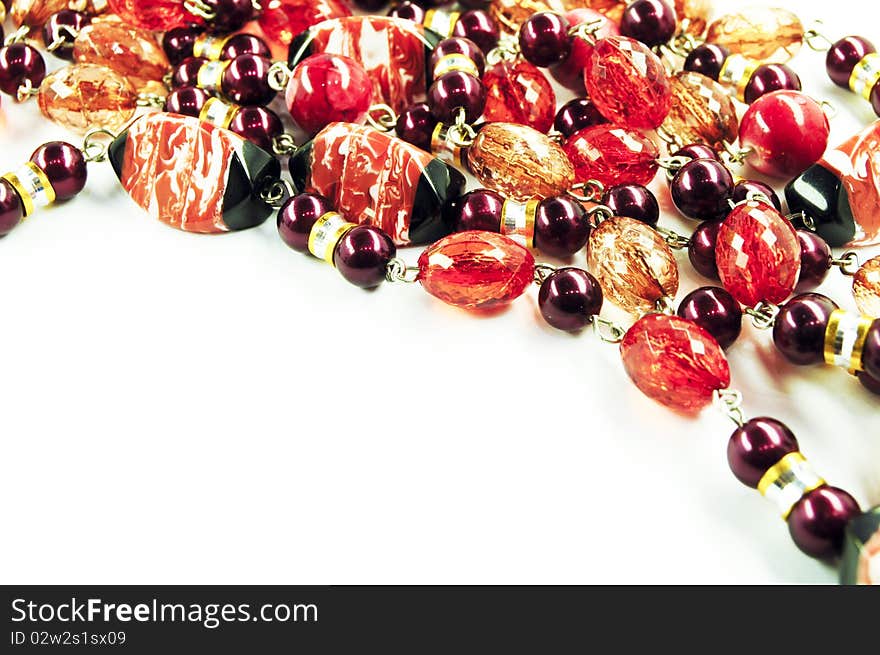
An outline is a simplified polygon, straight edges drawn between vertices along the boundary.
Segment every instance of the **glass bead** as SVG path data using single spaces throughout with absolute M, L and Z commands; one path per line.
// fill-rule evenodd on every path
M 553 124 L 556 102 L 555 92 L 542 71 L 532 64 L 524 60 L 502 61 L 488 69 L 482 78 L 482 82 L 486 90 L 486 101 L 483 113 L 484 120 L 491 122 L 504 122 L 526 125 L 546 134 Z
M 83 134 L 92 129 L 102 128 L 114 131 L 129 121 L 137 109 L 137 92 L 123 76 L 108 68 L 92 64 L 76 64 L 58 70 L 45 78 L 38 91 L 38 104 L 43 115 L 58 124 L 74 132 Z
M 276 43 L 287 46 L 292 42 L 293 38 L 310 27 L 328 19 L 351 16 L 351 10 L 345 3 L 339 0 L 269 0 L 262 13 L 258 18 L 258 22 L 265 36 Z
M 580 130 L 566 140 L 563 149 L 575 167 L 575 182 L 585 182 L 589 180 L 597 180 L 607 187 L 627 183 L 646 185 L 654 178 L 658 167 L 659 150 L 653 142 L 638 132 L 609 124 L 603 124 Z
M 332 122 L 364 123 L 372 100 L 372 85 L 364 69 L 355 61 L 347 57 L 322 53 L 307 58 L 298 64 L 290 78 L 286 92 L 286 103 L 294 122 L 307 133 L 314 134 Z
M 673 76 L 670 81 L 672 97 L 671 108 L 661 127 L 663 131 L 675 138 L 677 145 L 702 143 L 716 149 L 722 149 L 725 143 L 734 143 L 737 138 L 739 125 L 735 105 L 727 92 L 721 85 L 705 75 L 697 73 L 682 71 Z
M 803 43 L 804 29 L 800 19 L 791 12 L 781 8 L 750 7 L 742 12 L 724 16 L 716 20 L 709 26 L 706 36 L 706 41 L 727 47 L 730 51 L 766 63 L 785 63 L 795 56 Z
M 872 318 L 880 318 L 880 255 L 864 263 L 853 278 L 853 294 L 858 308 L 861 313 Z
M 181 0 L 108 0 L 112 11 L 126 23 L 133 26 L 152 31 L 165 31 L 191 23 L 201 21 L 186 10 Z

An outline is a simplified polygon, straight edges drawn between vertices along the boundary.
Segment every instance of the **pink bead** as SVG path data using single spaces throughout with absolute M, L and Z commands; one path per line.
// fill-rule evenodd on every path
M 574 38 L 569 56 L 563 62 L 549 69 L 552 75 L 559 83 L 568 88 L 579 92 L 584 89 L 583 73 L 593 48 L 586 40 L 579 38 Z M 601 26 L 593 33 L 596 40 L 619 35 L 619 28 L 613 21 L 597 11 L 586 8 L 577 8 L 568 12 L 564 15 L 572 27 L 589 22 L 602 21 Z
M 532 64 L 524 60 L 518 60 L 514 62 L 503 61 L 489 68 L 482 79 L 486 92 L 486 101 L 483 111 L 483 118 L 488 122 L 504 122 L 525 125 L 546 133 L 553 124 L 556 101 L 555 93 L 542 71 Z
M 133 26 L 153 31 L 167 31 L 174 28 L 183 26 L 188 23 L 201 22 L 196 17 L 184 8 L 184 3 L 179 0 L 109 0 L 110 9 L 126 23 Z
M 797 176 L 821 158 L 827 148 L 830 128 L 828 118 L 820 105 L 801 92 L 785 90 L 763 95 L 751 105 L 740 122 L 739 139 L 743 148 L 750 148 L 754 151 L 747 157 L 747 162 L 757 170 L 767 175 L 780 178 L 791 178 Z
M 724 287 L 742 304 L 752 308 L 761 301 L 777 304 L 782 302 L 792 293 L 798 280 L 800 268 L 800 244 L 795 230 L 789 221 L 770 205 L 755 200 L 735 206 L 720 226 L 715 250 L 718 273 Z
M 372 102 L 372 85 L 364 69 L 354 60 L 343 56 L 323 53 L 310 56 L 297 65 L 287 87 L 286 96 L 287 106 L 294 121 L 302 130 L 314 135 L 328 124 L 335 122 L 363 123 Z
M 607 186 L 623 184 L 636 184 L 647 185 L 655 176 L 658 166 L 656 161 L 659 155 L 658 147 L 651 141 L 637 132 L 609 124 L 602 124 L 581 130 L 572 135 L 562 147 L 575 168 L 576 182 L 583 182 L 594 179 Z

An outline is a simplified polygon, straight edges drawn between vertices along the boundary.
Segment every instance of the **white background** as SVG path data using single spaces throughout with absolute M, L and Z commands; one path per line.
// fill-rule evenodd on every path
M 622 369 L 616 349 L 587 333 L 575 337 L 549 329 L 536 313 L 536 286 L 504 313 L 483 319 L 444 305 L 415 286 L 394 285 L 369 293 L 349 285 L 329 267 L 287 248 L 277 237 L 274 219 L 249 232 L 211 237 L 180 233 L 148 217 L 129 200 L 106 164 L 91 166 L 88 190 L 73 202 L 42 211 L 0 242 L 0 508 L 0 570 L 4 583 L 670 583 L 834 582 L 836 571 L 799 553 L 773 506 L 731 476 L 724 453 L 733 424 L 709 409 L 696 420 L 682 419 L 639 394 Z M 748 415 L 773 415 L 793 428 L 804 452 L 828 480 L 851 491 L 865 508 L 880 502 L 880 402 L 840 369 L 790 367 L 775 352 L 769 334 L 749 328 L 729 353 L 735 386 L 745 394 Z M 837 105 L 831 141 L 838 142 L 874 118 L 867 103 L 833 86 L 824 74 L 824 55 L 805 50 L 792 62 L 809 94 Z M 0 133 L 0 169 L 15 169 L 43 141 L 58 138 L 80 141 L 42 118 L 35 103 L 15 107 L 4 97 L 5 125 Z M 822 17 L 829 37 L 860 33 L 880 44 L 879 9 L 860 1 L 779 2 L 795 9 L 807 25 Z M 849 281 L 835 271 L 821 290 L 853 310 Z M 683 277 L 680 297 L 702 283 L 679 252 Z M 667 213 L 661 222 L 687 232 L 693 227 Z M 718 2 L 716 14 L 739 3 Z M 402 253 L 412 263 L 419 251 Z

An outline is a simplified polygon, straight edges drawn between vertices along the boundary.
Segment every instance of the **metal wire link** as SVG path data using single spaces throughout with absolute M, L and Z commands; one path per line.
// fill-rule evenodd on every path
M 270 67 L 268 73 L 268 82 L 270 87 L 277 92 L 284 91 L 287 87 L 293 72 L 286 62 L 280 61 L 276 61 Z
M 807 46 L 813 50 L 819 52 L 826 52 L 834 45 L 832 41 L 814 27 L 809 29 L 804 32 L 803 39 Z M 823 23 L 820 19 L 813 22 L 822 27 Z
M 87 162 L 102 162 L 106 160 L 109 144 L 115 139 L 117 135 L 106 129 L 95 129 L 88 132 L 84 138 L 81 150 Z M 109 138 L 109 141 L 104 141 L 103 138 Z
M 142 107 L 163 108 L 166 100 L 165 96 L 163 96 L 153 93 L 140 93 L 137 98 L 137 106 Z
M 744 313 L 752 318 L 752 323 L 755 328 L 762 330 L 769 329 L 774 326 L 776 318 L 780 311 L 780 307 L 771 303 L 762 302 L 757 303 L 754 308 L 745 308 Z
M 538 285 L 541 285 L 545 282 L 547 278 L 555 272 L 557 268 L 548 264 L 539 263 L 535 265 L 533 282 Z
M 386 280 L 391 283 L 396 282 L 410 284 L 417 282 L 419 271 L 417 267 L 411 268 L 401 259 L 396 257 L 391 259 L 386 267 Z
M 272 141 L 272 149 L 274 153 L 279 156 L 289 156 L 295 154 L 299 148 L 291 135 L 283 132 L 282 134 L 275 136 Z
M 16 99 L 20 104 L 39 94 L 39 90 L 35 88 L 30 79 L 25 79 L 23 83 L 18 88 L 16 92 Z
M 53 52 L 67 43 L 75 40 L 80 33 L 67 25 L 62 25 L 57 28 L 58 36 L 49 44 L 45 47 L 49 52 Z M 68 39 L 64 35 L 70 38 Z
M 592 323 L 595 334 L 604 342 L 614 344 L 620 343 L 626 335 L 627 330 L 623 327 L 613 322 L 595 315 L 592 320 Z
M 602 28 L 605 24 L 607 20 L 598 18 L 570 27 L 567 34 L 571 37 L 578 38 L 584 41 L 589 45 L 595 45 L 597 41 L 596 35 Z
M 262 187 L 259 193 L 261 200 L 272 207 L 281 207 L 288 198 L 296 194 L 293 187 L 288 181 L 281 179 L 277 179 L 268 183 Z
M 568 195 L 581 202 L 599 202 L 605 191 L 605 187 L 599 180 L 591 179 L 584 182 L 576 183 L 567 191 Z M 582 191 L 584 193 L 577 193 Z
M 724 142 L 725 151 L 724 155 L 729 164 L 743 164 L 748 156 L 754 152 L 754 149 L 750 147 L 738 148 L 732 144 Z
M 183 4 L 185 9 L 190 13 L 194 15 L 202 18 L 209 22 L 214 20 L 216 17 L 216 13 L 211 6 L 206 3 L 202 0 L 185 0 Z
M 603 205 L 596 205 L 588 210 L 587 214 L 591 227 L 595 228 L 599 226 L 601 223 L 614 217 L 614 212 L 610 207 Z
M 727 388 L 713 391 L 713 405 L 724 415 L 740 427 L 744 425 L 745 421 L 742 405 L 743 399 L 741 392 L 737 390 Z
M 486 60 L 489 65 L 495 65 L 504 61 L 513 61 L 517 59 L 520 53 L 518 42 L 515 38 L 504 35 L 499 41 L 497 45 L 486 55 Z
M 845 276 L 854 276 L 859 270 L 861 266 L 859 260 L 858 253 L 854 251 L 847 251 L 838 258 L 832 259 L 832 265 L 838 267 Z
M 376 130 L 387 133 L 394 129 L 398 118 L 393 109 L 387 104 L 378 103 L 371 106 L 367 113 L 367 122 Z M 378 113 L 378 117 L 373 115 Z
M 681 250 L 687 248 L 691 245 L 691 238 L 680 234 L 672 230 L 662 227 L 657 227 L 657 232 L 661 234 L 669 247 L 675 250 Z
M 25 41 L 30 32 L 30 27 L 26 25 L 23 25 L 15 31 L 9 34 L 3 43 L 5 47 L 20 42 Z

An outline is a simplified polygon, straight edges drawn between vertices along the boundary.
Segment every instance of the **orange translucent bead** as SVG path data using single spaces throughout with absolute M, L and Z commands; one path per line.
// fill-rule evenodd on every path
M 862 314 L 874 318 L 880 318 L 880 255 L 865 262 L 853 278 L 853 292 L 857 307 Z
M 804 36 L 804 28 L 799 18 L 789 11 L 778 8 L 752 7 L 741 13 L 731 14 L 721 17 L 709 26 L 706 38 L 708 42 L 727 47 L 730 51 L 764 63 L 785 63 L 795 56 L 800 49 Z
M 563 14 L 571 10 L 586 8 L 600 12 L 616 23 L 619 23 L 625 9 L 628 4 L 628 0 L 492 0 L 488 10 L 500 29 L 511 34 L 516 34 L 522 24 L 534 13 L 548 11 Z
M 143 91 L 152 83 L 161 82 L 170 69 L 170 64 L 164 52 L 150 32 L 117 22 L 102 21 L 88 25 L 79 34 L 75 40 L 73 53 L 75 61 L 105 66 L 115 71 L 130 81 L 137 91 Z
M 670 111 L 660 128 L 673 138 L 678 146 L 682 146 L 694 143 L 703 143 L 717 149 L 722 149 L 725 142 L 732 143 L 737 139 L 739 124 L 734 103 L 724 87 L 707 76 L 695 72 L 681 71 L 671 78 L 672 102 Z
M 202 20 L 186 10 L 182 0 L 108 0 L 113 12 L 122 18 L 124 22 L 130 25 L 154 31 L 165 31 L 191 23 L 198 23 Z
M 708 16 L 711 9 L 711 4 L 710 0 L 675 0 L 675 11 L 680 25 L 684 30 L 685 33 L 700 37 L 706 29 Z
M 137 92 L 126 79 L 108 68 L 92 64 L 75 64 L 61 69 L 46 77 L 39 88 L 38 103 L 43 114 L 52 121 L 74 132 L 83 133 L 96 128 L 103 128 L 114 131 L 129 121 L 137 110 Z
M 9 16 L 16 27 L 25 26 L 37 28 L 40 27 L 54 14 L 60 11 L 68 8 L 69 0 L 13 0 L 9 6 Z

